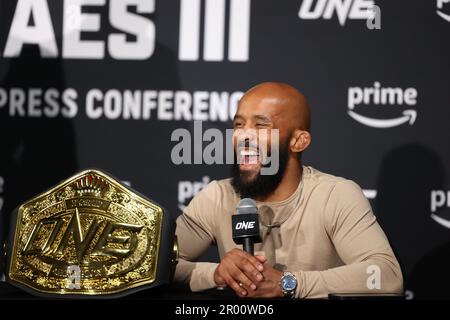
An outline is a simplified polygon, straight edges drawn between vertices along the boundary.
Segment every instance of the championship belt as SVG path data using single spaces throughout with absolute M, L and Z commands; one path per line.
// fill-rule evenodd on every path
M 13 212 L 7 251 L 7 278 L 10 283 L 35 295 L 66 297 L 107 296 L 123 296 L 136 291 L 169 283 L 172 278 L 178 254 L 175 236 L 175 222 L 161 206 L 137 193 L 101 171 L 95 170 L 86 170 L 66 180 L 50 190 L 24 203 Z

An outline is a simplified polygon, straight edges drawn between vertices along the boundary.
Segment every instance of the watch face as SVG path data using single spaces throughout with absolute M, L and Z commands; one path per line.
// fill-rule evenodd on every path
M 284 277 L 283 278 L 281 282 L 282 288 L 287 291 L 290 291 L 295 289 L 297 285 L 297 281 L 294 276 L 288 275 Z

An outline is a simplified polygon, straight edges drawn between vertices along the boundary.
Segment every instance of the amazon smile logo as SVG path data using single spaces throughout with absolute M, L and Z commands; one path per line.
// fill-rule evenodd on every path
M 440 17 L 448 22 L 450 22 L 450 14 L 447 14 L 441 11 L 444 7 L 444 4 L 450 3 L 450 0 L 437 0 L 437 8 L 436 12 Z M 450 6 L 450 5 L 448 6 L 449 8 Z
M 380 82 L 375 81 L 372 87 L 350 87 L 348 90 L 348 115 L 357 122 L 370 127 L 382 129 L 396 127 L 402 125 L 413 125 L 417 117 L 417 111 L 411 107 L 416 105 L 418 93 L 415 88 L 410 88 L 404 89 L 397 87 L 381 87 Z M 396 107 L 405 105 L 409 108 L 400 110 Z

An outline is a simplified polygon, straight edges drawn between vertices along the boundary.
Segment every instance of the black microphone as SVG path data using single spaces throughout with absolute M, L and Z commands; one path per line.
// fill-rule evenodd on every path
M 244 251 L 254 256 L 254 243 L 258 243 L 261 242 L 259 227 L 259 222 L 258 209 L 255 201 L 249 198 L 243 198 L 238 204 L 236 213 L 232 217 L 232 231 L 233 239 L 236 244 L 242 244 Z

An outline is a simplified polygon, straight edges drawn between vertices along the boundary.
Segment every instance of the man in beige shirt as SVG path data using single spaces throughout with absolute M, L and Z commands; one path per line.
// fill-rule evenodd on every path
M 235 142 L 235 154 L 241 154 L 245 160 L 233 166 L 232 178 L 212 182 L 196 195 L 177 220 L 177 234 L 179 245 L 180 257 L 174 280 L 188 283 L 192 291 L 229 286 L 241 297 L 272 297 L 319 298 L 327 297 L 329 293 L 402 293 L 403 283 L 401 270 L 385 235 L 377 222 L 370 205 L 358 185 L 349 180 L 323 173 L 313 168 L 301 165 L 301 154 L 311 143 L 309 108 L 303 95 L 291 86 L 280 83 L 263 83 L 247 91 L 240 101 L 234 121 L 234 128 L 242 132 L 279 129 L 279 142 L 270 140 L 270 136 L 264 141 L 249 135 L 247 143 L 243 148 Z M 245 197 L 253 198 L 259 207 L 261 243 L 255 245 L 255 257 L 247 253 L 233 241 L 231 218 L 240 199 Z M 262 175 L 260 170 L 263 166 L 253 151 L 259 154 L 259 147 L 262 143 L 279 145 L 279 169 L 275 175 Z M 221 263 L 194 262 L 212 244 L 217 245 Z M 291 287 L 286 289 L 286 280 Z

